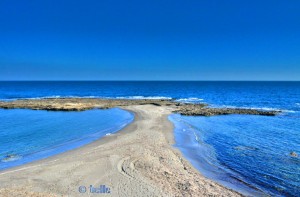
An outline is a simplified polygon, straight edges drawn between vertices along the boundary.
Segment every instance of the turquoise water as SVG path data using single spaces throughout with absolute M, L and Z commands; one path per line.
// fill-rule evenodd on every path
M 111 109 L 105 110 L 91 110 L 80 112 L 53 112 L 38 110 L 12 109 L 13 110 L 0 110 L 0 169 L 3 169 L 16 166 L 36 160 L 41 159 L 76 148 L 91 142 L 104 136 L 109 135 L 121 129 L 133 120 L 133 114 L 123 110 L 115 108 Z
M 220 182 L 248 194 L 257 195 L 299 196 L 300 174 L 299 157 L 291 157 L 289 153 L 293 151 L 300 155 L 300 82 L 204 82 L 182 81 L 176 82 L 160 81 L 150 82 L 142 81 L 138 82 L 122 81 L 118 82 L 108 81 L 90 81 L 50 82 L 44 81 L 42 82 L 0 82 L 0 100 L 7 101 L 24 98 L 28 99 L 70 97 L 99 98 L 107 98 L 156 99 L 167 98 L 174 99 L 180 102 L 206 103 L 214 107 L 229 107 L 252 108 L 264 110 L 278 109 L 284 111 L 281 115 L 273 117 L 237 115 L 206 117 L 187 117 L 176 115 L 169 117 L 175 123 L 175 131 L 176 145 L 184 154 L 203 174 Z M 35 143 L 40 144 L 36 149 L 48 151 L 51 146 L 62 147 L 63 151 L 72 149 L 71 145 L 59 146 L 80 137 L 88 136 L 95 131 L 111 128 L 115 125 L 121 125 L 123 118 L 112 119 L 111 124 L 101 123 L 102 119 L 105 120 L 111 116 L 100 115 L 109 111 L 98 111 L 74 112 L 75 124 L 58 124 L 53 120 L 63 121 L 68 117 L 65 112 L 57 112 L 62 118 L 53 118 L 52 112 L 28 111 L 26 116 L 21 116 L 21 111 L 0 111 L 0 131 L 6 135 L 0 137 L 0 153 L 1 160 L 12 160 L 18 156 L 22 158 L 16 161 L 18 165 L 31 155 L 30 151 L 34 152 Z M 42 141 L 52 132 L 58 132 L 63 131 L 52 144 Z M 30 120 L 19 122 L 23 117 L 24 121 L 33 114 L 43 114 L 44 119 L 39 121 Z M 24 150 L 18 149 L 19 143 L 24 137 L 27 141 L 34 140 L 26 146 L 20 142 Z M 123 111 L 115 109 L 114 117 L 123 117 Z M 35 131 L 44 127 L 48 129 L 43 132 L 34 132 L 29 135 L 25 132 Z M 1 162 L 2 168 L 13 165 L 13 162 Z M 10 114 L 10 122 L 3 123 L 3 117 Z M 80 124 L 91 124 L 91 130 L 84 130 L 87 126 L 80 127 Z M 17 136 L 6 138 L 9 133 L 13 136 L 16 131 Z M 4 158 L 10 154 L 17 154 L 11 158 Z M 64 128 L 60 129 L 61 125 L 69 125 Z M 100 113 L 97 116 L 88 113 Z M 79 132 L 76 128 L 83 128 Z M 105 134 L 98 135 L 96 138 Z

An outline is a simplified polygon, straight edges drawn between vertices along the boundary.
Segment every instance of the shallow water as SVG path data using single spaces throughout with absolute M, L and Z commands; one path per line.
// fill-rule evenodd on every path
M 133 114 L 120 109 L 114 108 L 115 109 L 101 110 L 91 110 L 80 112 L 53 112 L 38 110 L 15 109 L 7 110 L 0 109 L 0 169 L 3 169 L 19 165 L 60 153 L 79 147 L 102 137 L 113 133 L 121 129 L 133 120 Z
M 212 178 L 230 187 L 245 193 L 257 196 L 261 194 L 250 187 L 260 189 L 264 194 L 288 196 L 295 196 L 299 195 L 300 187 L 300 158 L 290 156 L 291 151 L 300 152 L 300 114 L 293 114 L 292 116 L 288 114 L 281 115 L 274 117 L 246 115 L 233 115 L 206 117 L 194 117 L 182 116 L 177 114 L 168 117 L 175 125 L 175 135 L 176 145 L 183 153 L 188 158 L 192 161 L 193 165 L 199 169 L 206 176 Z

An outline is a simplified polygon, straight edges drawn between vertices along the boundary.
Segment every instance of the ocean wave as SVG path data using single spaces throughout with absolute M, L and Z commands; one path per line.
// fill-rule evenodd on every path
M 260 110 L 267 111 L 281 111 L 287 113 L 294 113 L 297 111 L 285 109 L 272 108 L 264 107 L 250 107 L 250 109 Z M 247 108 L 246 106 L 245 108 Z
M 90 98 L 107 99 L 133 99 L 137 100 L 148 99 L 161 100 L 159 99 L 170 100 L 172 99 L 172 97 L 156 96 L 132 96 L 114 97 L 96 96 L 67 96 L 57 95 L 53 95 L 51 96 L 33 97 L 27 97 L 11 98 L 7 99 L 7 98 L 0 99 L 1 101 L 5 101 L 22 100 L 31 100 L 48 99 L 66 98 Z
M 254 107 L 248 106 L 250 107 L 244 106 L 240 106 L 224 105 L 212 105 L 212 107 L 221 108 L 232 108 L 247 109 L 259 110 L 268 111 L 279 111 L 287 113 L 295 113 L 297 112 L 293 110 L 283 109 L 278 108 L 264 107 Z
M 204 99 L 193 97 L 189 97 L 191 98 L 181 98 L 176 100 L 177 102 L 190 103 L 198 103 L 204 100 Z
M 113 97 L 111 98 L 122 99 L 134 99 L 138 100 L 145 99 L 151 99 L 158 100 L 162 99 L 167 100 L 171 100 L 172 98 L 172 97 L 156 96 L 126 96 L 124 97 Z
M 68 96 L 52 95 L 54 96 L 49 96 L 33 97 L 25 97 L 11 98 L 7 98 L 3 99 L 5 98 L 0 99 L 2 101 L 6 101 L 21 100 L 32 100 L 47 99 L 65 98 L 98 98 L 95 96 Z

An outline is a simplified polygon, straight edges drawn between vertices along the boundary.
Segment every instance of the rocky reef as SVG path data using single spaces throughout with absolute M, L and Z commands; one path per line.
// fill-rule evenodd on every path
M 42 110 L 55 111 L 81 111 L 98 108 L 99 109 L 106 109 L 116 107 L 128 106 L 133 105 L 145 105 L 149 104 L 159 106 L 168 106 L 172 108 L 174 113 L 178 113 L 182 115 L 193 116 L 211 116 L 216 115 L 239 114 L 262 115 L 268 116 L 272 116 L 276 115 L 282 111 L 268 111 L 252 109 L 236 108 L 211 108 L 205 104 L 201 104 L 181 103 L 171 99 L 170 100 L 162 99 L 161 100 L 155 99 L 105 99 L 83 98 L 52 98 L 50 99 L 28 99 L 18 100 L 7 102 L 0 102 L 0 108 L 5 109 L 17 109 L 15 108 L 24 109 Z
M 175 111 L 176 112 L 182 114 L 180 115 L 195 116 L 209 116 L 220 115 L 239 114 L 258 115 L 270 116 L 274 116 L 280 113 L 282 111 L 274 111 L 276 110 L 271 111 L 259 110 L 255 109 L 235 108 L 215 108 L 205 107 L 194 104 L 190 105 L 179 106 Z

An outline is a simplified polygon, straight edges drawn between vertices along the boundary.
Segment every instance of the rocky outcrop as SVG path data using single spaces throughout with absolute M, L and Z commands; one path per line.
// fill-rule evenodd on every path
M 100 99 L 78 98 L 59 98 L 57 99 L 28 99 L 18 100 L 10 102 L 0 102 L 0 108 L 7 109 L 13 109 L 17 108 L 26 109 L 42 110 L 55 111 L 82 111 L 97 108 L 101 109 L 105 109 L 115 107 L 127 106 L 132 105 L 142 105 L 151 104 L 159 106 L 163 105 L 166 106 L 175 104 L 170 100 L 153 100 L 143 99 L 139 100 L 119 99 Z
M 137 105 L 145 105 L 149 104 L 159 106 L 169 106 L 173 109 L 174 113 L 178 113 L 182 115 L 193 116 L 211 116 L 216 115 L 239 114 L 244 114 L 259 115 L 272 116 L 277 115 L 281 111 L 268 111 L 252 109 L 230 108 L 210 108 L 205 104 L 201 104 L 181 103 L 174 100 L 170 100 L 142 99 L 137 100 L 133 99 L 101 99 L 79 98 L 56 98 L 54 99 L 37 99 L 33 100 L 29 99 L 19 100 L 8 102 L 0 102 L 0 108 L 5 109 L 13 109 L 17 108 L 38 110 L 59 111 L 82 111 L 96 108 L 101 109 L 105 109 L 109 108 L 126 106 Z
M 268 111 L 252 109 L 236 108 L 215 108 L 203 107 L 195 105 L 191 106 L 180 106 L 179 109 L 175 110 L 175 112 L 182 114 L 180 115 L 195 116 L 210 116 L 219 115 L 238 114 L 259 115 L 270 116 L 274 116 L 280 113 L 280 111 Z
M 293 152 L 290 153 L 290 156 L 293 157 L 298 157 L 298 154 L 297 153 L 293 151 Z

